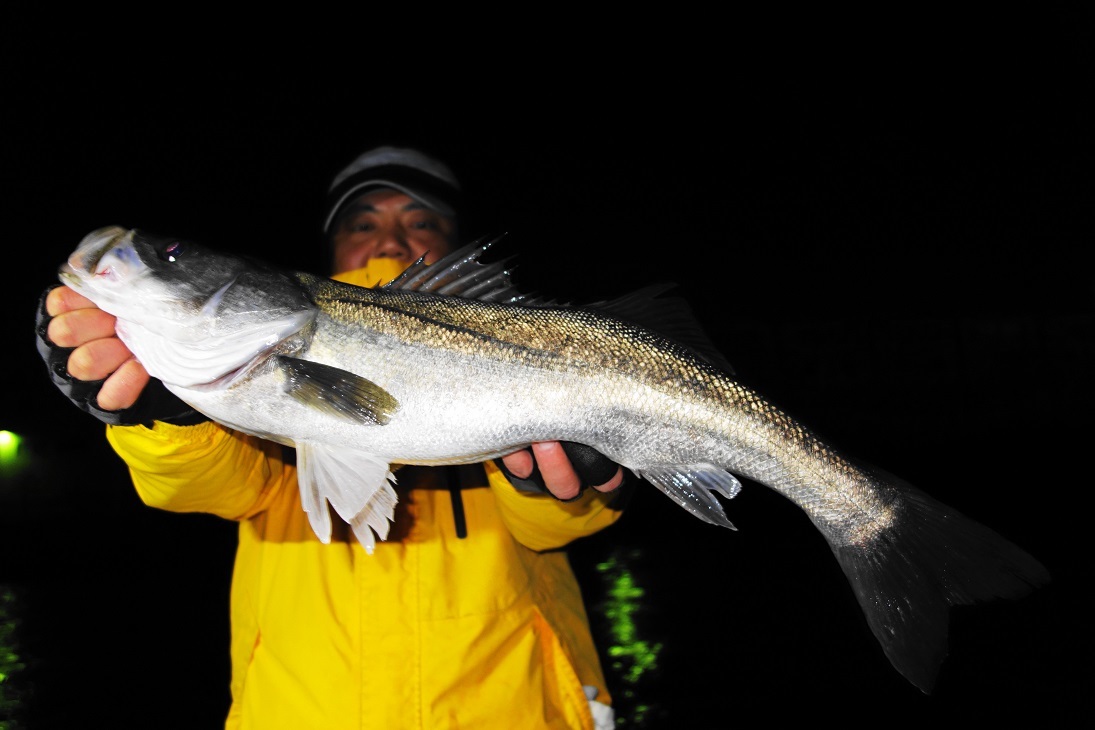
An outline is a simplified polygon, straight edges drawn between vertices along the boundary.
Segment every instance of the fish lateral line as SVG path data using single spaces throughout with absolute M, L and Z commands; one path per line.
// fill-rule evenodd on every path
M 412 320 L 423 325 L 436 327 L 454 333 L 468 336 L 478 341 L 491 345 L 503 347 L 513 352 L 522 353 L 535 356 L 540 359 L 558 359 L 557 354 L 547 349 L 528 346 L 507 340 L 500 339 L 489 334 L 469 327 L 398 307 L 370 300 L 366 305 L 389 313 L 401 318 Z

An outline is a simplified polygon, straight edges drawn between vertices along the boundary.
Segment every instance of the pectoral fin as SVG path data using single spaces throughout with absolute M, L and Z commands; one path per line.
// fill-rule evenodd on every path
M 287 392 L 293 397 L 307 405 L 340 417 L 365 424 L 384 425 L 399 408 L 398 401 L 388 392 L 376 384 L 349 371 L 315 362 L 287 356 L 278 356 L 278 362 L 288 376 Z
M 330 542 L 332 529 L 328 503 L 343 520 L 350 524 L 357 539 L 371 555 L 375 547 L 374 534 L 382 540 L 386 538 L 398 499 L 392 486 L 396 481 L 387 462 L 371 454 L 315 443 L 297 443 L 298 479 L 303 507 L 315 534 L 325 544 Z
M 732 474 L 716 466 L 705 464 L 672 465 L 640 470 L 639 475 L 657 487 L 692 514 L 707 522 L 732 529 L 736 529 L 726 516 L 720 503 L 714 495 L 715 491 L 727 498 L 732 498 L 740 492 L 741 484 Z

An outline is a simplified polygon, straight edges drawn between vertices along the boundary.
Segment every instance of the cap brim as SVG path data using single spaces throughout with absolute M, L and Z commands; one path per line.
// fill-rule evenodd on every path
M 393 189 L 405 194 L 431 209 L 448 217 L 452 217 L 456 214 L 452 206 L 438 198 L 425 194 L 395 182 L 382 180 L 376 180 L 363 183 L 348 189 L 330 206 L 330 212 L 323 225 L 323 230 L 327 233 L 335 221 L 352 201 L 372 190 L 379 189 Z
M 396 165 L 389 165 L 360 171 L 343 179 L 329 192 L 327 206 L 328 213 L 323 223 L 323 231 L 328 234 L 335 222 L 349 204 L 354 200 L 372 189 L 389 188 L 397 190 L 409 196 L 432 210 L 449 217 L 455 217 L 458 206 L 459 188 L 427 172 Z

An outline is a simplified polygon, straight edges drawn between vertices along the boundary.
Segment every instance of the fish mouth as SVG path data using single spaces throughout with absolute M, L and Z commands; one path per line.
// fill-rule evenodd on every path
M 86 295 L 85 289 L 99 289 L 102 285 L 117 281 L 132 273 L 139 258 L 131 244 L 135 232 L 118 226 L 108 226 L 96 230 L 86 235 L 58 271 L 60 280 L 71 288 Z M 109 252 L 117 252 L 122 255 L 110 256 L 109 264 L 103 261 Z
M 88 274 L 97 274 L 95 270 L 105 253 L 132 237 L 133 232 L 118 226 L 108 226 L 96 230 L 86 235 L 78 245 L 76 249 L 68 258 L 67 262 L 61 266 L 59 274 L 66 280 L 80 280 Z

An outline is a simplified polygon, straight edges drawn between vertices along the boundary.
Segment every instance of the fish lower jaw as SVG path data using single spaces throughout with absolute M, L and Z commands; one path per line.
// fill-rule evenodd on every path
M 104 255 L 121 243 L 127 236 L 132 237 L 132 232 L 118 226 L 108 226 L 96 230 L 85 236 L 78 245 L 76 250 L 70 255 L 65 266 L 75 272 L 83 271 L 90 275 L 97 276 L 105 272 L 96 270 Z

